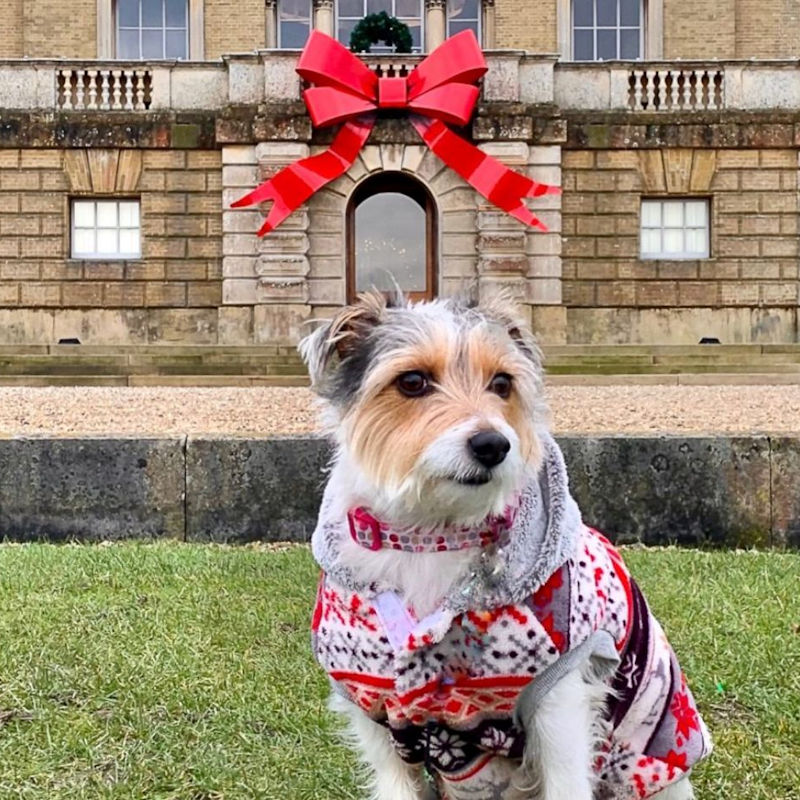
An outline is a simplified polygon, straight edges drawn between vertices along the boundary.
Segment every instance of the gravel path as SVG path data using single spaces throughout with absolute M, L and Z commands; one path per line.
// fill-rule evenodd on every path
M 293 388 L 188 388 L 4 387 L 0 389 L 0 435 L 124 435 L 205 434 L 238 435 L 265 435 L 277 433 L 302 433 L 314 430 L 315 417 L 310 390 Z M 547 390 L 556 433 L 800 433 L 800 385 L 770 386 L 552 386 Z

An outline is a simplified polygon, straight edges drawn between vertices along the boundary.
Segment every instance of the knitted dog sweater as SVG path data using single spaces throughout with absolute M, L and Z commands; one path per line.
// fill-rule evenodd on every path
M 337 690 L 389 730 L 400 757 L 411 764 L 424 764 L 437 775 L 447 798 L 491 798 L 490 787 L 508 776 L 497 765 L 523 757 L 526 723 L 544 695 L 562 676 L 589 659 L 613 691 L 607 705 L 608 735 L 596 764 L 599 797 L 647 798 L 684 777 L 689 769 L 710 751 L 710 740 L 672 650 L 615 548 L 600 534 L 582 524 L 567 491 L 563 462 L 554 441 L 547 439 L 545 466 L 525 492 L 508 543 L 496 554 L 494 570 L 483 569 L 480 559 L 464 585 L 428 617 L 418 620 L 390 587 L 356 585 L 336 564 L 336 536 L 346 534 L 344 521 L 326 518 L 325 501 L 314 545 L 323 569 L 312 624 L 314 652 Z M 537 553 L 528 553 L 525 566 L 539 579 L 528 585 L 507 561 L 520 539 L 539 544 Z

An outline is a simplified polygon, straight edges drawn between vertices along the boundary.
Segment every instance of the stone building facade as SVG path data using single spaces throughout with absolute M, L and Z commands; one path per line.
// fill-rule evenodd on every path
M 431 153 L 403 117 L 381 118 L 354 166 L 264 239 L 256 236 L 265 209 L 231 210 L 231 203 L 281 167 L 330 145 L 331 130 L 312 130 L 294 68 L 299 52 L 289 47 L 314 27 L 345 38 L 352 0 L 80 0 L 0 0 L 0 138 L 0 344 L 37 344 L 75 338 L 86 344 L 176 343 L 233 346 L 293 343 L 311 319 L 329 316 L 358 290 L 358 216 L 361 200 L 405 192 L 421 208 L 427 263 L 424 296 L 512 291 L 545 343 L 695 343 L 704 336 L 727 342 L 798 342 L 800 147 L 800 2 L 762 0 L 757 18 L 753 0 L 550 0 L 535 6 L 520 0 L 386 0 L 391 10 L 407 15 L 421 53 L 364 57 L 380 74 L 408 71 L 448 35 L 471 26 L 482 41 L 489 67 L 474 118 L 462 134 L 511 167 L 563 188 L 563 194 L 530 201 L 550 232 L 530 230 L 487 203 Z

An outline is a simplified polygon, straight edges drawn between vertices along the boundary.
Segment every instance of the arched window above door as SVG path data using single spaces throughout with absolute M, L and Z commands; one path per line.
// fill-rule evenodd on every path
M 385 292 L 393 292 L 398 287 L 409 297 L 416 300 L 432 298 L 436 292 L 436 218 L 434 202 L 426 188 L 414 178 L 399 172 L 388 172 L 367 179 L 354 192 L 349 203 L 347 217 L 347 259 L 348 299 L 352 300 L 357 293 L 374 289 Z

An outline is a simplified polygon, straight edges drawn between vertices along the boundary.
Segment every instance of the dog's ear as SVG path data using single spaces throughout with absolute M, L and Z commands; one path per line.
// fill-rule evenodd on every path
M 528 325 L 519 318 L 517 309 L 510 295 L 505 293 L 501 292 L 496 297 L 478 304 L 478 311 L 488 318 L 504 327 L 508 335 L 522 354 L 535 364 L 537 368 L 541 367 L 541 352 L 534 336 Z
M 366 369 L 368 359 L 370 334 L 381 322 L 387 307 L 386 297 L 376 291 L 359 295 L 355 303 L 342 309 L 334 318 L 303 339 L 298 346 L 300 353 L 307 365 L 314 390 L 324 396 L 330 395 L 327 386 L 330 376 L 344 369 L 348 374 L 348 388 L 357 389 L 360 382 L 360 376 L 355 373 Z

